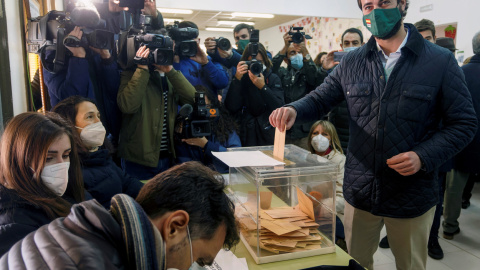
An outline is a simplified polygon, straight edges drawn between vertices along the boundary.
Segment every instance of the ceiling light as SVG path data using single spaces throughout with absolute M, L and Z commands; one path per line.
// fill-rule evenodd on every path
M 244 17 L 248 18 L 252 17 L 257 18 L 270 18 L 268 19 L 274 18 L 274 16 L 273 14 L 269 14 L 253 13 L 246 13 L 236 12 L 231 14 L 233 18 L 234 17 Z
M 184 20 L 183 18 L 164 18 L 164 22 L 168 24 L 171 23 L 175 23 L 173 22 L 178 21 L 180 22 Z
M 204 30 L 209 31 L 224 32 L 233 32 L 234 29 L 232 28 L 222 28 L 210 27 L 206 27 L 206 29 Z
M 239 24 L 244 23 L 242 24 L 252 25 L 252 26 L 256 24 L 254 22 L 240 21 L 232 21 L 218 20 L 217 23 L 219 25 L 228 25 L 235 26 Z
M 164 13 L 181 14 L 192 14 L 193 12 L 192 10 L 178 9 L 161 8 L 158 8 L 158 9 L 162 14 Z

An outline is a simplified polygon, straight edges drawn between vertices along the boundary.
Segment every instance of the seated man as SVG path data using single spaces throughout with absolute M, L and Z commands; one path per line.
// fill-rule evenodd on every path
M 239 240 L 238 231 L 234 215 L 234 206 L 224 192 L 225 185 L 213 171 L 195 162 L 188 162 L 168 170 L 149 181 L 140 192 L 136 201 L 124 194 L 113 196 L 110 212 L 93 200 L 74 205 L 68 217 L 57 219 L 33 232 L 17 243 L 0 260 L 0 268 L 5 269 L 160 269 L 187 269 L 195 263 L 201 266 L 211 265 L 221 248 L 232 248 Z

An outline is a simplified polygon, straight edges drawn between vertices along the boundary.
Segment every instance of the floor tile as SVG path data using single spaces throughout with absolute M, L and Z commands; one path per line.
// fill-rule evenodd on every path
M 480 258 L 474 256 L 464 251 L 456 251 L 458 252 L 453 252 L 445 254 L 445 258 L 443 260 L 442 258 L 442 263 L 448 266 L 453 269 L 472 270 L 478 270 L 480 267 Z

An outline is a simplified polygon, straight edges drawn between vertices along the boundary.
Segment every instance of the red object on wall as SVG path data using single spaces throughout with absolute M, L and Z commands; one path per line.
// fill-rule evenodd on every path
M 456 35 L 456 28 L 451 25 L 449 25 L 449 26 L 445 28 L 445 37 L 449 37 L 450 38 L 455 39 Z

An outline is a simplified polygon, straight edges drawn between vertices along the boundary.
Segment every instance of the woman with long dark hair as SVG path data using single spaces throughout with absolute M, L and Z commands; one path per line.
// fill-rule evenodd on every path
M 1 139 L 0 164 L 0 256 L 11 248 L 13 244 L 31 232 L 59 217 L 64 217 L 69 214 L 71 205 L 84 200 L 84 192 L 79 160 L 69 124 L 57 114 L 50 113 L 46 115 L 31 112 L 20 114 L 14 117 L 7 125 Z
M 211 126 L 212 134 L 208 136 L 199 138 L 182 138 L 178 133 L 176 138 L 180 138 L 175 146 L 176 148 L 177 162 L 181 163 L 193 160 L 200 161 L 207 166 L 213 166 L 216 171 L 227 174 L 229 167 L 212 155 L 212 152 L 222 152 L 226 151 L 226 148 L 241 147 L 240 139 L 237 133 L 237 125 L 229 113 L 214 94 L 205 87 L 200 85 L 195 87 L 198 92 L 205 94 L 205 101 L 208 109 L 215 109 L 219 115 L 211 120 Z
M 269 115 L 275 109 L 284 105 L 284 93 L 282 87 L 280 78 L 271 71 L 272 63 L 268 57 L 265 47 L 260 43 L 258 43 L 258 53 L 252 56 L 252 42 L 246 48 L 238 65 L 236 73 L 225 99 L 225 106 L 232 115 L 235 115 L 240 123 L 240 137 L 243 146 L 250 146 L 273 145 L 274 139 L 274 129 L 269 123 Z M 257 61 L 263 66 L 263 70 L 256 76 L 249 67 L 245 61 Z
M 139 180 L 126 174 L 114 163 L 108 150 L 104 146 L 109 143 L 105 136 L 106 132 L 104 127 L 100 119 L 100 114 L 94 102 L 87 98 L 80 96 L 71 96 L 61 101 L 54 107 L 53 111 L 57 113 L 71 123 L 76 129 L 72 132 L 75 144 L 78 146 L 82 167 L 83 178 L 85 187 L 90 194 L 101 204 L 109 210 L 111 198 L 118 193 L 124 193 L 135 198 L 143 185 Z

